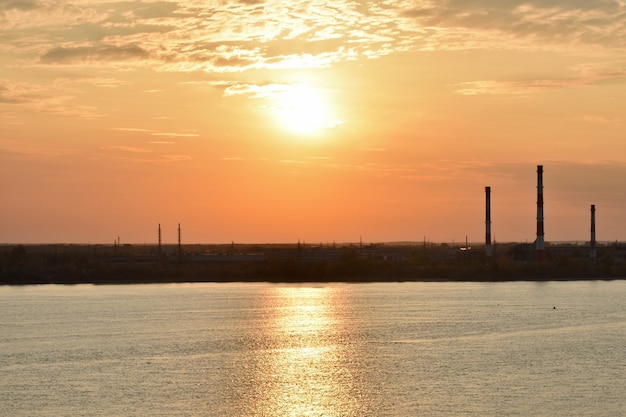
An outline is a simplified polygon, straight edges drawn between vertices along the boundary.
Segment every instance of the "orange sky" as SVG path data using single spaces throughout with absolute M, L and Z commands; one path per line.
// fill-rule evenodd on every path
M 119 236 L 122 243 L 154 243 L 159 222 L 166 242 L 175 242 L 177 224 L 181 222 L 184 242 L 320 242 L 447 241 L 484 241 L 484 186 L 492 186 L 492 233 L 497 241 L 531 241 L 535 239 L 536 165 L 544 165 L 546 241 L 589 240 L 590 204 L 597 207 L 597 238 L 602 241 L 626 240 L 626 4 L 623 0 L 550 1 L 479 0 L 355 2 L 297 1 L 81 1 L 15 0 L 0 2 L 0 243 L 111 243 Z

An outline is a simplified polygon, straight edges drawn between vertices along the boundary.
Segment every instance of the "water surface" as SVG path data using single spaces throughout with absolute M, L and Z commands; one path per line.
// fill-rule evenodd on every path
M 626 281 L 586 281 L 578 282 L 337 284 L 313 286 L 262 284 L 181 284 L 173 285 L 0 287 L 0 414 L 18 416 L 276 416 L 527 416 L 534 415 L 623 416 L 626 412 Z

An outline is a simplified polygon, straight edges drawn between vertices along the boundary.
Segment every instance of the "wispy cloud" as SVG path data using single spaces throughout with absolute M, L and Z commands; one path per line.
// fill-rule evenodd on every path
M 579 85 L 579 83 L 573 83 L 561 80 L 543 80 L 521 81 L 507 81 L 484 80 L 478 81 L 464 82 L 449 86 L 458 93 L 464 95 L 481 95 L 485 94 L 492 95 L 510 95 L 523 96 L 528 94 L 561 88 L 574 85 Z
M 0 153 L 20 158 L 35 159 L 46 158 L 53 158 L 67 156 L 72 156 L 77 153 L 75 149 L 44 145 L 35 145 L 20 143 L 13 141 L 0 139 Z
M 289 91 L 294 88 L 295 85 L 291 84 L 281 84 L 273 83 L 259 84 L 243 83 L 231 82 L 224 90 L 223 95 L 226 97 L 240 95 L 247 96 L 250 98 L 257 99 L 270 98 L 277 94 L 282 94 Z
M 196 133 L 190 132 L 153 132 L 149 135 L 156 136 L 162 136 L 176 138 L 176 137 L 181 138 L 197 137 L 200 136 Z
M 284 164 L 303 165 L 312 163 L 309 161 L 301 160 L 285 159 L 284 160 L 280 160 L 279 162 Z
M 83 63 L 106 61 L 121 61 L 148 58 L 148 53 L 143 49 L 134 45 L 125 46 L 103 45 L 98 46 L 66 48 L 60 47 L 52 49 L 44 54 L 40 59 L 42 63 L 49 64 L 66 64 Z
M 147 149 L 135 147 L 125 146 L 120 145 L 116 145 L 114 146 L 102 146 L 98 149 L 109 151 L 118 151 L 136 153 L 145 153 L 154 152 L 152 151 Z
M 44 92 L 44 88 L 36 84 L 23 82 L 17 82 L 10 80 L 0 80 L 0 103 L 17 104 L 35 102 L 44 98 L 45 98 Z
M 131 83 L 127 81 L 115 78 L 94 77 L 74 78 L 69 78 L 59 78 L 55 79 L 54 84 L 59 88 L 67 88 L 72 85 L 79 84 L 88 85 L 101 88 L 117 88 L 130 85 Z
M 603 124 L 609 124 L 616 123 L 620 120 L 615 117 L 609 117 L 601 115 L 587 114 L 586 114 L 581 117 L 582 120 L 590 123 Z
M 90 120 L 101 118 L 107 116 L 100 109 L 94 106 L 90 106 L 76 105 L 72 106 L 68 105 L 51 105 L 42 102 L 37 105 L 33 106 L 33 108 L 42 113 L 51 114 L 66 117 Z
M 179 138 L 183 138 L 198 137 L 199 135 L 194 131 L 165 132 L 161 132 L 150 129 L 129 127 L 119 127 L 117 128 L 111 128 L 111 130 L 123 132 L 136 133 L 144 133 L 150 136 L 164 137 Z
M 171 163 L 182 162 L 187 161 L 193 159 L 188 155 L 172 155 L 166 154 L 164 155 L 156 156 L 149 158 L 143 158 L 135 157 L 124 155 L 120 155 L 108 156 L 108 159 L 127 162 L 131 163 L 152 164 L 166 164 Z
M 7 80 L 0 80 L 0 103 L 17 105 L 35 112 L 86 119 L 93 119 L 103 117 L 104 113 L 95 106 L 75 105 L 69 103 L 75 98 L 67 92 L 60 92 L 58 86 L 54 85 L 40 85 L 32 83 Z
M 129 132 L 148 133 L 154 132 L 152 130 L 143 128 L 123 127 L 118 127 L 116 128 L 112 128 L 110 129 L 116 131 Z
M 604 82 L 608 80 L 626 80 L 626 62 L 618 61 L 609 61 L 605 62 L 578 65 L 572 68 L 567 76 L 560 79 L 538 79 L 509 81 L 503 80 L 488 80 L 470 81 L 455 84 L 448 86 L 453 90 L 462 95 L 503 95 L 524 96 L 535 93 L 565 88 L 572 88 Z
M 104 146 L 100 146 L 98 149 L 103 152 L 100 156 L 100 158 L 110 159 L 135 163 L 158 163 L 156 164 L 187 161 L 192 158 L 188 155 L 163 153 L 160 153 L 154 150 L 140 147 L 121 145 L 108 145 Z

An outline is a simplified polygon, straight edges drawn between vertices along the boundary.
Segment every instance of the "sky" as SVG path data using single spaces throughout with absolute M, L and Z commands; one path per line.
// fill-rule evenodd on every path
M 229 1 L 100 1 L 0 0 L 0 243 L 114 243 L 155 243 L 160 223 L 164 242 L 177 242 L 177 225 L 181 225 L 183 243 L 356 242 L 485 242 L 485 186 L 491 186 L 492 239 L 502 242 L 535 241 L 537 164 L 544 167 L 545 241 L 589 241 L 591 204 L 595 204 L 598 241 L 626 241 L 626 0 L 543 0 Z

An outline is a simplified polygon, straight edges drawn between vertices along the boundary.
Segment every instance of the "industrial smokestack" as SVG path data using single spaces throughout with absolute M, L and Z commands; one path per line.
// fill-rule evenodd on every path
M 159 223 L 158 226 L 158 252 L 159 260 L 161 260 L 162 256 L 162 250 L 161 231 L 161 227 Z
M 182 253 L 181 236 L 181 227 L 179 222 L 178 224 L 178 257 L 179 263 L 182 259 Z
M 536 253 L 538 261 L 543 261 L 544 257 L 544 224 L 543 201 L 543 166 L 538 164 L 537 169 L 537 222 Z
M 597 255 L 596 250 L 596 243 L 595 222 L 595 205 L 591 205 L 591 228 L 590 249 L 590 256 L 591 260 L 595 260 Z
M 490 204 L 490 196 L 491 190 L 489 186 L 485 186 L 486 200 L 486 228 L 485 245 L 485 249 L 486 255 L 489 259 L 492 255 L 491 238 L 491 227 Z

